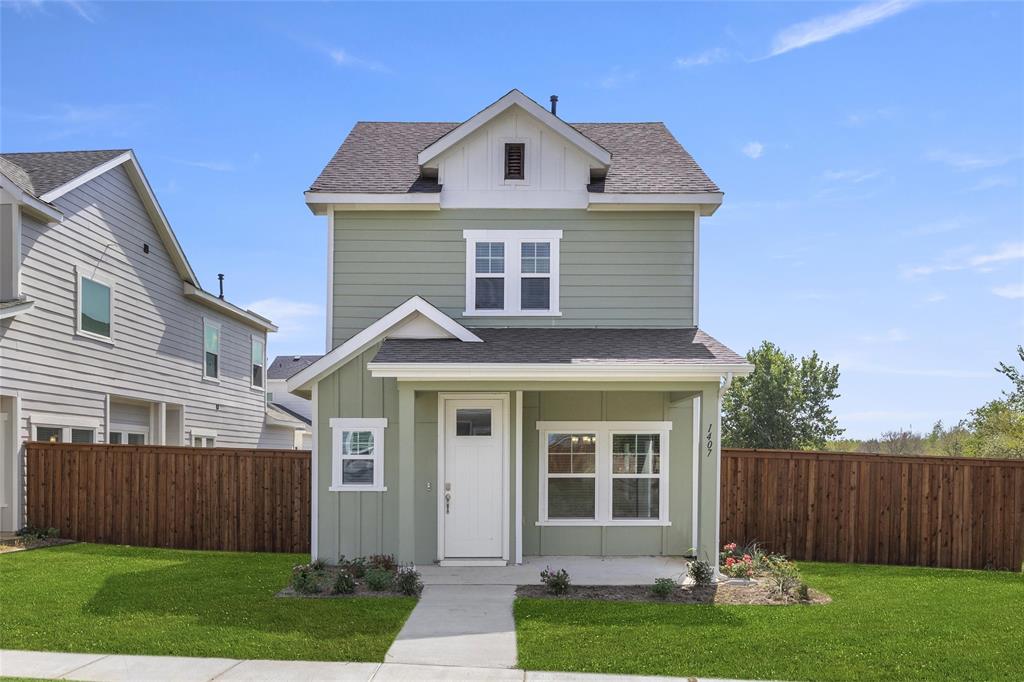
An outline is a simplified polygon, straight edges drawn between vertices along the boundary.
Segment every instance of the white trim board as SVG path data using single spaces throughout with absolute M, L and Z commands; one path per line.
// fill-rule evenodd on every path
M 400 380 L 460 380 L 469 381 L 494 380 L 637 381 L 653 380 L 666 381 L 718 381 L 730 372 L 736 376 L 745 376 L 754 370 L 751 364 L 713 364 L 671 365 L 660 363 L 468 363 L 391 363 L 369 362 L 367 368 L 373 377 L 396 378 Z M 289 379 L 289 388 L 293 390 Z
M 279 329 L 269 320 L 249 310 L 245 310 L 226 301 L 185 281 L 183 285 L 183 292 L 185 297 L 200 303 L 210 308 L 218 311 L 234 319 L 266 332 L 275 332 Z
M 456 338 L 465 342 L 482 342 L 479 337 L 419 296 L 414 296 L 312 364 L 288 379 L 286 385 L 289 392 L 301 395 L 300 391 L 309 391 L 314 384 L 359 353 L 397 330 L 411 328 L 404 325 L 412 317 L 417 315 L 428 320 L 430 331 L 418 325 L 414 335 L 405 338 Z

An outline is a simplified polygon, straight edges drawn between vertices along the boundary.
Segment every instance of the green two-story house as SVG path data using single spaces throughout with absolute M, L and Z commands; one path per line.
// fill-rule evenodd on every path
M 550 111 L 515 89 L 462 123 L 358 122 L 306 194 L 306 204 L 328 224 L 328 353 L 287 380 L 289 391 L 313 400 L 312 555 L 325 560 L 384 552 L 416 564 L 505 565 L 531 555 L 685 555 L 693 548 L 705 560 L 716 556 L 719 522 L 720 396 L 732 377 L 750 372 L 751 365 L 698 327 L 700 223 L 721 205 L 722 193 L 662 123 L 567 123 Z

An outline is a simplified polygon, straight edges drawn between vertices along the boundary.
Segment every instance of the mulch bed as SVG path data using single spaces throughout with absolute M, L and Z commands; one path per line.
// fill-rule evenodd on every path
M 592 600 L 622 602 L 652 602 L 698 604 L 757 605 L 828 604 L 832 599 L 826 594 L 813 589 L 809 591 L 810 600 L 803 602 L 793 597 L 781 599 L 774 596 L 768 586 L 754 580 L 741 583 L 726 583 L 708 586 L 678 586 L 667 596 L 663 598 L 654 595 L 649 585 L 613 586 L 571 586 L 565 595 L 551 595 L 545 585 L 524 585 L 517 588 L 516 597 L 564 600 Z
M 322 569 L 318 578 L 319 590 L 314 592 L 298 592 L 290 584 L 278 592 L 275 596 L 281 598 L 330 599 L 361 597 L 381 597 L 408 596 L 395 589 L 377 591 L 370 589 L 362 578 L 356 579 L 355 591 L 351 593 L 333 593 L 333 586 L 337 575 L 340 570 L 338 566 L 328 565 Z
M 16 552 L 75 543 L 75 540 L 57 538 L 31 539 L 16 538 L 11 540 L 0 543 L 0 554 Z

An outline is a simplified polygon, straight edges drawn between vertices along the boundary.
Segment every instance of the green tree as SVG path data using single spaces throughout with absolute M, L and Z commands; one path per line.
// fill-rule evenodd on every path
M 972 456 L 1024 459 L 1024 374 L 1017 367 L 1000 362 L 996 370 L 1008 378 L 1013 386 L 1012 390 L 1004 392 L 1004 398 L 993 400 L 972 411 L 964 424 L 970 433 L 965 448 L 965 454 Z M 1017 352 L 1020 359 L 1024 363 L 1024 347 L 1018 345 Z
M 785 353 L 773 343 L 764 340 L 761 346 L 748 352 L 746 359 L 756 367 L 749 376 L 737 378 L 723 398 L 722 443 L 727 447 L 746 447 L 788 449 L 801 448 L 823 448 L 828 440 L 840 436 L 843 432 L 831 410 L 830 402 L 838 397 L 839 366 L 823 362 L 816 352 L 799 360 Z

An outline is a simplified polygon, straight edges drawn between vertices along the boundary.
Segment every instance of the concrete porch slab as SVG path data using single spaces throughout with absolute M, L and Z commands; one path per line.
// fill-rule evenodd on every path
M 433 564 L 418 567 L 425 585 L 511 585 L 540 584 L 539 573 L 548 566 L 555 570 L 562 568 L 568 571 L 573 585 L 633 585 L 652 584 L 656 578 L 672 578 L 681 582 L 686 575 L 687 563 L 686 558 L 671 556 L 600 557 L 578 556 L 524 556 L 524 564 L 499 567 L 444 567 Z
M 43 654 L 38 652 L 14 650 L 0 650 L 0 675 L 7 677 L 23 677 L 28 678 L 51 679 L 59 678 L 75 670 L 104 658 L 105 654 L 90 654 L 47 652 Z

